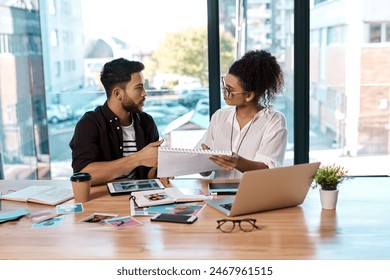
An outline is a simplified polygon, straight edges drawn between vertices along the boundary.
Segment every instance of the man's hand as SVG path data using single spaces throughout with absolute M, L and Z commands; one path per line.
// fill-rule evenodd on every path
M 172 180 L 175 178 L 173 177 L 162 177 L 158 179 L 163 183 L 163 185 L 167 187 L 170 186 L 170 180 Z
M 140 151 L 139 150 L 139 155 L 141 159 L 141 165 L 149 167 L 156 167 L 158 162 L 158 147 L 162 144 L 164 140 L 163 139 L 158 141 L 151 143 L 146 146 Z

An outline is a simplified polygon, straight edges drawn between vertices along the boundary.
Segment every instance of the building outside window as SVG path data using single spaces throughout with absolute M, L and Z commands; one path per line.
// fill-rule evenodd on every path
M 325 5 L 314 6 L 311 10 L 311 17 L 310 26 L 312 30 L 321 30 L 319 46 L 311 45 L 310 50 L 310 78 L 311 84 L 310 111 L 310 157 L 312 161 L 318 160 L 324 163 L 331 163 L 336 162 L 345 166 L 351 175 L 368 175 L 389 174 L 389 170 L 386 166 L 390 158 L 389 109 L 387 105 L 389 100 L 390 86 L 388 78 L 390 74 L 390 45 L 386 44 L 386 26 L 390 19 L 390 3 L 386 1 L 371 2 L 366 0 L 357 1 L 330 1 Z M 338 41 L 338 44 L 326 44 L 321 38 L 325 38 L 330 42 Z
M 1 111 L 0 126 L 2 167 L 4 178 L 67 178 L 71 173 L 71 153 L 68 145 L 76 123 L 84 113 L 104 103 L 106 98 L 98 76 L 104 63 L 118 57 L 142 61 L 146 67 L 144 74 L 148 95 L 144 110 L 153 116 L 167 145 L 193 148 L 207 128 L 209 119 L 209 96 L 221 94 L 209 91 L 208 78 L 207 0 L 126 1 L 120 0 L 114 2 L 85 0 L 41 1 L 31 0 L 0 4 L 1 21 L 0 30 L 0 99 Z M 335 162 L 342 164 L 354 175 L 389 174 L 386 168 L 390 153 L 389 104 L 390 35 L 390 11 L 388 1 L 378 0 L 374 4 L 367 0 L 315 1 L 311 8 L 310 37 L 310 112 L 302 112 L 310 115 L 310 161 Z M 248 50 L 256 48 L 268 50 L 277 57 L 285 72 L 286 86 L 284 94 L 276 101 L 276 108 L 285 114 L 289 133 L 285 165 L 291 165 L 294 160 L 294 123 L 300 121 L 293 118 L 294 96 L 294 29 L 292 25 L 294 14 L 294 0 L 219 0 L 220 48 L 221 74 L 225 73 L 232 62 Z M 128 19 L 128 10 L 137 9 L 138 13 Z M 149 22 L 140 28 L 127 28 Z M 108 20 L 108 14 L 116 15 Z
M 41 36 L 37 1 L 3 1 L 0 5 L 0 46 L 0 105 L 1 109 L 0 118 L 0 173 L 2 178 L 11 179 L 46 179 L 51 177 L 50 170 L 50 163 L 48 143 L 48 132 L 46 120 L 44 79 L 41 47 Z

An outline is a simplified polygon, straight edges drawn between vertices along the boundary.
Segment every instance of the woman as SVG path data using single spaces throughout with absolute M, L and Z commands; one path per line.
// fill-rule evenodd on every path
M 215 171 L 215 178 L 241 178 L 244 171 L 280 167 L 283 163 L 287 141 L 287 132 L 285 118 L 281 112 L 273 110 L 272 103 L 278 94 L 282 92 L 284 84 L 284 80 L 282 71 L 274 56 L 263 50 L 255 50 L 247 53 L 240 59 L 233 63 L 226 76 L 221 78 L 222 82 L 222 91 L 225 101 L 230 107 L 218 110 L 212 117 L 202 148 L 206 149 L 229 150 L 233 152 L 233 156 L 211 156 L 210 158 L 223 169 Z

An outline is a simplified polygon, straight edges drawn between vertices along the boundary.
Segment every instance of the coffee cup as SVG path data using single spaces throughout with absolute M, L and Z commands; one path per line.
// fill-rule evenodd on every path
M 70 178 L 71 183 L 72 181 L 72 186 L 74 195 L 74 199 L 76 203 L 84 202 L 89 201 L 92 176 L 88 173 L 78 172 L 79 173 L 74 173 Z

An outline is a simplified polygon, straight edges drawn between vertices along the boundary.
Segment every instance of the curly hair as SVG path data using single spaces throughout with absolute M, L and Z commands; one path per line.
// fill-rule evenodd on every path
M 103 68 L 100 74 L 100 79 L 106 91 L 107 98 L 110 98 L 112 90 L 118 85 L 122 88 L 129 82 L 131 81 L 131 75 L 134 73 L 138 73 L 144 70 L 144 66 L 141 62 L 135 61 L 130 61 L 126 59 L 122 58 L 118 58 L 106 63 Z
M 274 101 L 277 95 L 281 94 L 284 88 L 284 78 L 282 70 L 275 57 L 265 50 L 253 50 L 248 52 L 241 58 L 233 63 L 229 69 L 228 73 L 237 77 L 241 85 L 245 91 L 253 91 L 256 96 L 256 101 L 261 103 L 268 109 Z

